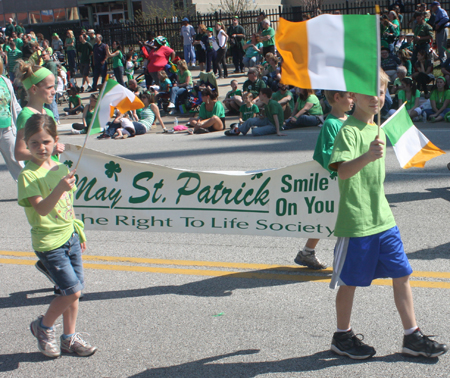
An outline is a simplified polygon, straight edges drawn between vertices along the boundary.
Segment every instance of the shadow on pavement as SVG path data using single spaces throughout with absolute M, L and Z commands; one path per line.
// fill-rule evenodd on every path
M 249 378 L 272 373 L 295 373 L 315 371 L 334 367 L 381 362 L 385 362 L 390 363 L 402 361 L 419 363 L 424 364 L 437 364 L 438 358 L 431 359 L 421 358 L 411 358 L 405 357 L 398 353 L 386 356 L 375 357 L 365 360 L 352 360 L 348 358 L 338 356 L 330 351 L 322 351 L 309 356 L 298 357 L 274 361 L 252 362 L 238 362 L 210 364 L 210 363 L 224 358 L 242 355 L 258 353 L 260 351 L 251 349 L 218 356 L 211 357 L 178 365 L 150 369 L 129 377 L 132 378 L 142 378 L 146 377 L 171 378 L 175 377 L 180 378 L 206 378 L 229 377 Z
M 0 354 L 0 372 L 6 372 L 15 370 L 19 368 L 19 363 L 32 362 L 39 362 L 50 361 L 53 360 L 45 356 L 39 352 L 31 352 L 29 353 L 24 353 L 4 354 Z
M 202 297 L 222 297 L 231 296 L 234 290 L 241 289 L 251 289 L 263 287 L 270 287 L 318 280 L 322 280 L 328 276 L 324 274 L 310 275 L 287 274 L 286 272 L 295 272 L 293 273 L 309 272 L 305 269 L 288 268 L 278 269 L 271 269 L 234 273 L 223 276 L 210 278 L 199 281 L 191 282 L 181 285 L 156 286 L 152 287 L 135 289 L 89 293 L 85 293 L 82 301 L 90 301 L 142 297 L 172 294 L 176 295 Z M 35 294 L 48 293 L 53 293 L 53 288 L 34 290 L 12 293 L 7 297 L 0 298 L 0 308 L 11 308 L 49 304 L 54 297 L 53 295 L 37 296 Z
M 407 254 L 408 259 L 431 260 L 439 259 L 444 258 L 446 259 L 450 258 L 450 253 L 449 255 L 450 247 L 450 242 L 448 242 L 432 248 L 428 248 L 413 252 Z
M 425 188 L 426 192 L 411 192 L 405 193 L 387 194 L 386 197 L 389 203 L 397 203 L 417 201 L 428 200 L 433 199 L 437 199 L 441 198 L 450 202 L 450 187 L 446 188 L 434 188 L 426 189 Z

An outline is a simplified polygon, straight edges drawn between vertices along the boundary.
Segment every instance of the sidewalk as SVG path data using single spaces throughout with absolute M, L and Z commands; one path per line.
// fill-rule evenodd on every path
M 239 84 L 239 88 L 242 88 L 243 83 L 247 78 L 247 74 L 245 73 L 234 74 L 234 66 L 230 65 L 228 67 L 229 74 L 228 78 L 217 79 L 219 94 L 219 100 L 223 101 L 228 91 L 232 90 L 229 83 L 233 80 L 237 80 Z M 60 134 L 71 134 L 71 125 L 77 122 L 81 122 L 82 116 L 82 112 L 77 115 L 66 116 L 62 108 L 68 107 L 68 103 L 64 103 L 57 108 L 60 114 L 60 124 L 58 127 Z M 179 124 L 185 124 L 192 115 L 192 113 L 182 114 L 180 113 L 176 115 L 166 115 L 162 117 L 164 124 L 169 129 L 173 127 L 175 118 L 178 118 Z M 84 92 L 79 94 L 83 102 L 83 105 L 87 105 L 89 101 L 89 97 L 91 93 Z M 156 124 L 149 133 L 161 133 L 162 129 L 157 121 Z M 227 116 L 227 125 L 238 121 L 239 116 Z M 194 82 L 198 80 L 199 76 L 199 69 L 192 69 L 193 79 Z M 81 85 L 82 79 L 77 77 L 75 80 L 77 81 L 77 85 Z M 135 75 L 136 78 L 139 75 Z

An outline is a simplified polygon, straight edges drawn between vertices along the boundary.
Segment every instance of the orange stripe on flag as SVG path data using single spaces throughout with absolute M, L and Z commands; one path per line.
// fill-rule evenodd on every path
M 430 142 L 428 142 L 406 165 L 402 168 L 407 169 L 412 167 L 416 167 L 423 168 L 425 165 L 425 163 L 433 158 L 446 153 L 440 149 Z
M 281 18 L 280 19 L 275 39 L 276 46 L 283 59 L 282 68 L 282 76 L 281 80 L 284 84 L 296 86 L 307 89 L 312 89 L 308 69 L 308 46 L 307 21 L 301 22 L 291 22 Z

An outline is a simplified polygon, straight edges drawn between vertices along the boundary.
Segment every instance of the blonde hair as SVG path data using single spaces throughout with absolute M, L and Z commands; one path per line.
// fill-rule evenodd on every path
M 201 33 L 205 33 L 207 29 L 205 25 L 203 24 L 201 24 L 197 27 L 200 29 Z
M 387 88 L 390 81 L 390 79 L 389 77 L 381 67 L 380 70 L 380 88 L 384 88 L 385 89 Z
M 72 30 L 67 30 L 68 34 L 69 32 L 70 38 L 74 38 L 74 34 Z
M 177 62 L 177 67 L 180 69 L 181 68 L 186 71 L 187 69 L 188 71 L 188 67 L 186 61 L 183 59 L 182 59 Z
M 349 92 L 344 91 L 330 90 L 326 90 L 325 89 L 324 94 L 327 100 L 330 105 L 333 105 L 335 102 L 334 98 L 336 94 L 339 94 L 340 97 L 344 97 L 345 94 Z
M 164 79 L 164 80 L 168 78 L 167 73 L 163 70 L 159 71 L 158 70 L 158 75 Z
M 24 137 L 25 143 L 35 134 L 41 131 L 46 131 L 56 142 L 57 133 L 57 129 L 55 120 L 47 114 L 33 114 L 26 122 L 24 128 Z
M 25 61 L 21 59 L 17 61 L 16 71 L 15 69 L 16 77 L 21 81 L 22 81 L 33 75 L 33 73 L 37 71 L 42 68 L 41 66 L 37 65 L 34 64 L 34 61 Z

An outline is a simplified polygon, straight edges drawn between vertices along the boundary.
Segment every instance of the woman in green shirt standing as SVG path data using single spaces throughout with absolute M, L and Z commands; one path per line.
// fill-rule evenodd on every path
M 225 110 L 223 105 L 217 98 L 218 96 L 216 91 L 211 91 L 208 87 L 201 91 L 203 103 L 200 106 L 198 118 L 194 118 L 189 121 L 190 125 L 194 127 L 194 130 L 189 132 L 197 134 L 208 132 L 219 131 L 225 129 Z
M 118 42 L 114 41 L 112 45 L 113 49 L 113 50 L 112 54 L 109 49 L 109 45 L 107 48 L 107 56 L 108 58 L 112 58 L 112 62 L 114 74 L 117 82 L 123 86 L 125 87 L 125 84 L 123 78 L 124 73 L 123 58 L 123 53 L 122 53 L 120 44 Z
M 65 41 L 65 46 L 64 44 L 67 54 L 68 58 L 69 68 L 71 75 L 71 77 L 74 77 L 76 70 L 76 51 L 74 34 L 72 30 L 68 30 L 66 35 L 67 37 Z
M 290 129 L 302 127 L 317 126 L 323 123 L 323 111 L 319 100 L 312 89 L 298 89 L 299 98 L 298 99 L 294 111 L 293 110 L 294 115 L 287 119 L 284 128 L 285 130 Z

